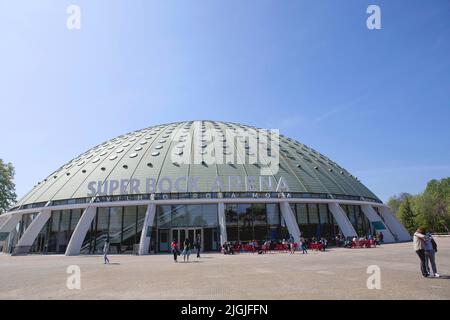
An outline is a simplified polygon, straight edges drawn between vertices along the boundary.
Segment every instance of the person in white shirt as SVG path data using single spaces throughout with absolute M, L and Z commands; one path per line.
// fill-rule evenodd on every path
M 417 229 L 418 230 L 414 233 L 413 240 L 413 247 L 420 260 L 420 267 L 423 277 L 428 277 L 429 273 L 426 266 L 425 255 L 425 229 L 421 227 Z

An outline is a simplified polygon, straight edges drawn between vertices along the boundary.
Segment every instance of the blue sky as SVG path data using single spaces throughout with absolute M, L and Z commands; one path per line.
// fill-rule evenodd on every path
M 239 122 L 266 128 L 275 128 L 323 153 L 354 174 L 383 200 L 399 192 L 417 193 L 423 190 L 428 179 L 450 177 L 450 2 L 446 0 L 371 1 L 357 0 L 340 1 L 192 0 L 70 0 L 0 0 L 0 105 L 2 121 L 0 127 L 0 158 L 15 164 L 17 194 L 21 195 L 64 163 L 97 144 L 126 132 L 162 123 L 195 119 L 208 119 Z M 382 30 L 367 30 L 367 8 L 371 3 L 381 7 Z M 71 4 L 79 5 L 81 10 L 81 30 L 68 30 L 66 8 Z

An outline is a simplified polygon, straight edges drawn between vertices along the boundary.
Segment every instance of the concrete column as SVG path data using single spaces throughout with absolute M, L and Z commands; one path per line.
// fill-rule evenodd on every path
M 141 234 L 139 249 L 139 255 L 144 255 L 148 254 L 149 248 L 151 241 L 151 232 L 153 225 L 154 220 L 156 211 L 156 204 L 152 203 L 147 206 L 146 214 Z
M 13 214 L 15 213 L 11 214 L 6 219 L 2 220 L 2 224 L 0 226 L 0 233 L 10 233 L 16 226 L 19 222 L 22 216 L 22 214 Z
M 224 243 L 228 241 L 227 238 L 226 222 L 225 211 L 225 205 L 223 202 L 219 202 L 218 205 L 218 218 L 220 230 L 220 240 L 219 247 L 223 245 Z
M 293 236 L 295 242 L 299 242 L 301 234 L 299 227 L 294 214 L 291 208 L 289 203 L 285 201 L 284 201 L 280 203 L 280 207 L 282 215 L 286 224 L 289 234 Z
M 10 219 L 11 215 L 12 214 L 0 214 L 0 231 L 4 223 Z
M 34 219 L 25 231 L 22 236 L 19 240 L 18 243 L 14 249 L 13 255 L 26 254 L 28 253 L 34 241 L 51 216 L 51 209 L 42 209 Z
M 396 241 L 394 237 L 390 231 L 385 225 L 379 216 L 373 208 L 372 206 L 368 205 L 361 205 L 361 208 L 364 214 L 368 219 L 377 232 L 382 232 L 384 237 L 383 241 L 387 243 L 391 243 Z
M 4 214 L 2 215 L 2 219 L 0 223 L 0 242 L 4 242 L 3 245 L 3 252 L 9 252 L 10 247 L 9 246 L 12 240 L 10 237 L 11 232 L 13 231 L 19 222 L 22 216 L 22 215 L 17 213 L 14 213 L 10 214 Z
M 333 202 L 328 204 L 329 208 L 341 230 L 341 231 L 345 237 L 356 237 L 358 233 L 354 230 L 353 226 L 345 213 L 339 205 L 339 204 Z
M 379 211 L 381 215 L 384 220 L 384 222 L 391 232 L 394 237 L 397 241 L 411 241 L 411 236 L 404 226 L 398 221 L 394 214 L 392 214 L 389 208 L 385 206 L 379 206 Z
M 87 233 L 96 214 L 96 207 L 90 206 L 85 209 L 73 233 L 66 250 L 65 255 L 68 256 L 79 255 L 84 239 Z

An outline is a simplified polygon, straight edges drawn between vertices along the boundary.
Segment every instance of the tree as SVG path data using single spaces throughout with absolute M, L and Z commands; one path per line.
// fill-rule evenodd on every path
M 430 231 L 441 233 L 441 232 L 450 233 L 450 178 L 446 178 L 439 180 L 430 180 L 427 184 L 427 186 L 423 193 L 414 196 L 402 192 L 399 196 L 394 196 L 389 199 L 388 204 L 396 215 L 403 223 L 408 230 L 412 231 L 419 226 L 423 227 Z
M 410 197 L 408 197 L 401 203 L 399 209 L 398 214 L 400 218 L 401 221 L 405 227 L 411 234 L 414 233 L 417 226 L 416 224 L 415 217 L 414 213 L 412 209 Z
M 397 195 L 392 196 L 388 201 L 388 206 L 391 208 L 392 212 L 396 213 L 397 216 L 400 220 L 399 211 L 400 205 L 408 198 L 412 198 L 412 195 L 408 193 L 400 193 L 397 197 Z
M 427 185 L 422 197 L 423 204 L 422 206 L 422 210 L 426 210 L 427 220 L 429 221 L 429 227 L 433 230 L 449 232 L 450 218 L 450 178 L 439 180 L 431 180 Z
M 13 180 L 15 172 L 13 165 L 10 163 L 6 163 L 0 158 L 0 215 L 4 212 L 16 201 L 15 186 Z

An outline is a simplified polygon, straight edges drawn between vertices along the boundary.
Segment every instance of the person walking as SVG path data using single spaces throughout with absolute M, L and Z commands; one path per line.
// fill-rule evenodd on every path
M 171 244 L 171 248 L 174 260 L 174 262 L 177 262 L 177 258 L 179 254 L 178 244 L 176 240 L 177 239 L 173 239 L 172 243 Z
M 190 250 L 190 242 L 189 238 L 186 238 L 184 241 L 183 257 L 183 261 L 186 262 L 186 261 L 189 262 Z
M 300 239 L 300 240 L 299 244 L 301 249 L 302 249 L 302 254 L 308 253 L 307 250 L 305 240 L 302 236 Z
M 196 237 L 196 239 L 194 245 L 197 251 L 197 258 L 200 258 L 201 242 L 201 235 L 198 233 Z
M 107 256 L 109 252 L 110 244 L 108 238 L 105 242 L 103 249 L 104 264 L 108 263 L 109 265 L 109 261 L 110 262 L 108 257 Z
M 413 245 L 414 249 L 420 260 L 420 267 L 423 277 L 428 277 L 429 275 L 426 265 L 425 256 L 425 232 L 424 228 L 420 227 L 419 227 L 414 234 L 413 239 Z
M 381 243 L 385 242 L 383 241 L 384 237 L 384 235 L 383 234 L 380 230 L 379 234 L 379 238 Z
M 290 254 L 294 254 L 295 253 L 294 250 L 295 249 L 294 246 L 294 239 L 292 235 L 289 235 L 289 239 L 288 241 Z
M 427 233 L 424 242 L 425 240 L 425 254 L 426 266 L 427 270 L 430 275 L 430 277 L 437 277 L 441 276 L 437 273 L 437 269 L 435 261 L 435 252 L 437 252 L 437 245 L 432 236 L 431 233 Z M 431 264 L 431 268 L 430 270 L 430 266 Z M 432 269 L 432 273 L 430 272 Z
M 320 243 L 322 244 L 322 248 L 323 250 L 321 251 L 326 251 L 328 244 L 328 242 L 326 238 L 322 237 Z

